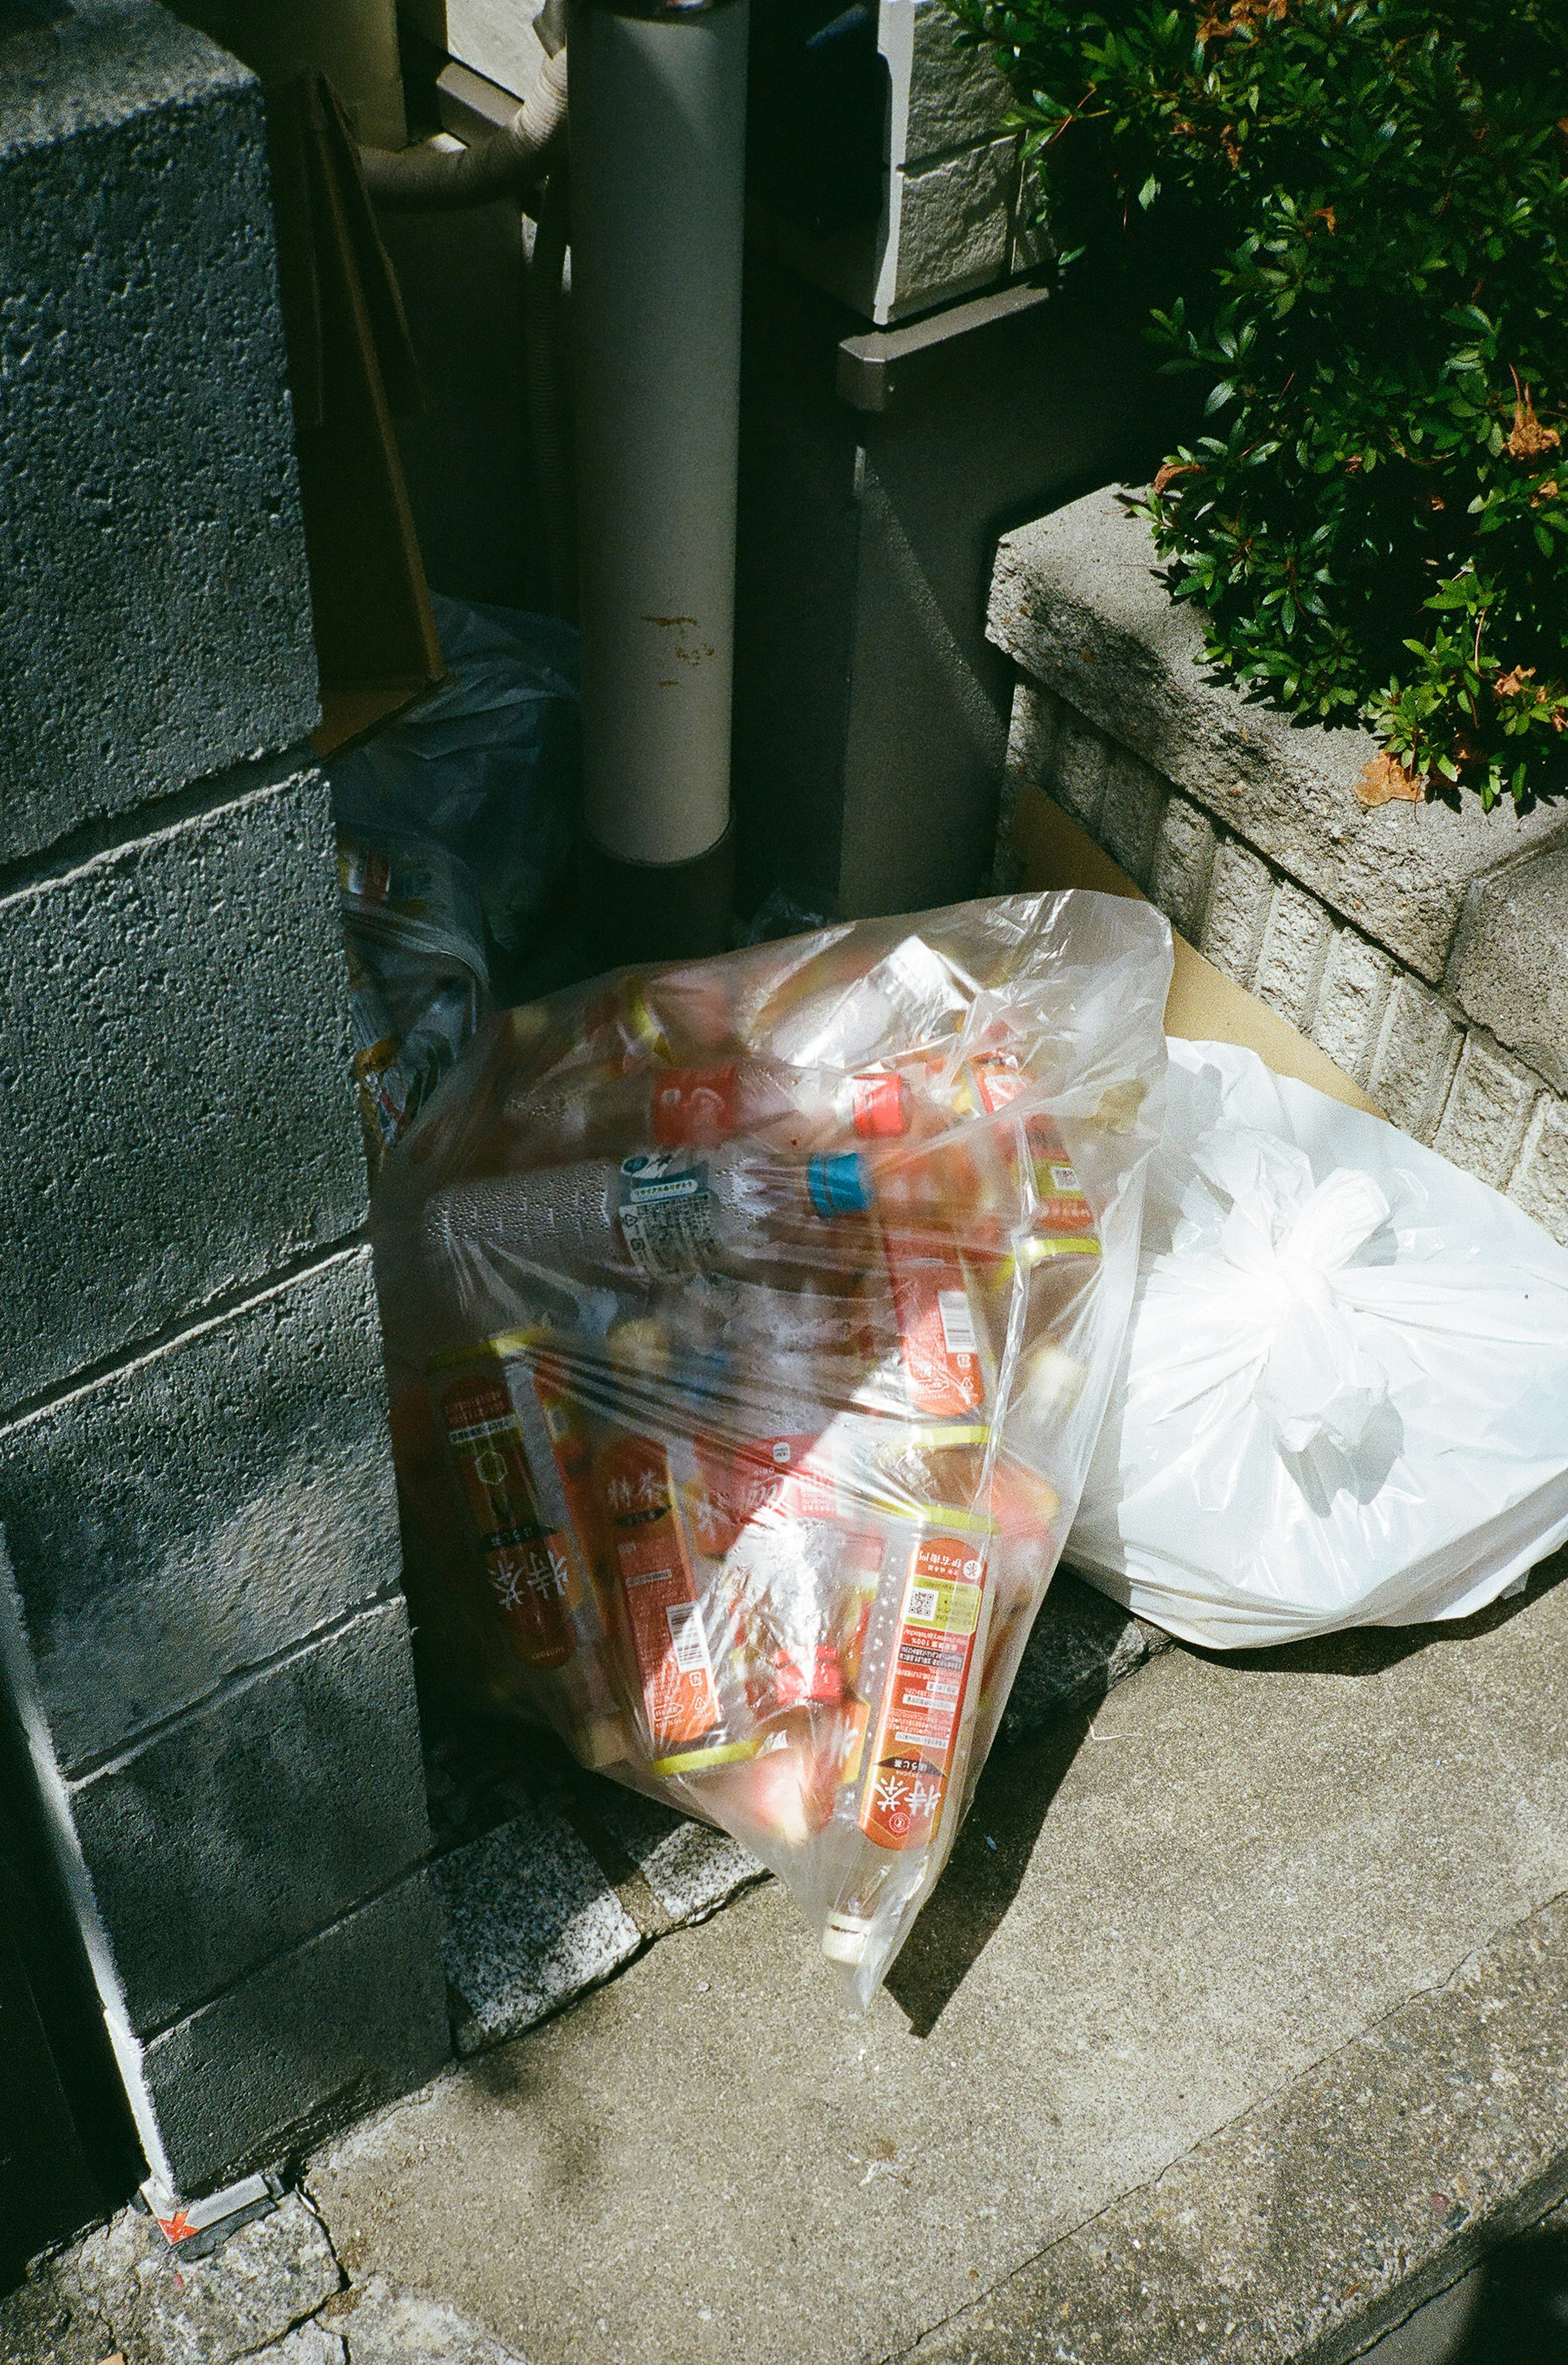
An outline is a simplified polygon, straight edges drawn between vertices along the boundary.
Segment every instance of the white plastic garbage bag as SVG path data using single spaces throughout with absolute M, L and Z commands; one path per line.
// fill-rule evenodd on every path
M 1381 1121 L 1271 1072 L 1250 1050 L 1171 1040 L 1167 1127 L 1151 1163 L 1137 1292 L 1122 1367 L 1065 1557 L 1120 1602 L 1186 1640 L 1218 1649 L 1274 1643 L 1340 1627 L 1463 1617 L 1493 1600 L 1568 1535 L 1568 1253 L 1502 1196 Z

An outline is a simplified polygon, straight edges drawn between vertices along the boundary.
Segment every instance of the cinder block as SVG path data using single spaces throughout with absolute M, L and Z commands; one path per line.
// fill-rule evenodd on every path
M 0 1432 L 0 1502 L 36 1686 L 56 1754 L 68 1774 L 125 1747 L 139 1732 L 187 1709 L 221 1684 L 308 1637 L 398 1582 L 398 1529 L 369 1250 L 342 1254 Z
M 260 89 L 234 60 L 157 6 L 118 3 L 22 13 L 38 29 L 10 36 L 0 86 L 0 508 L 7 652 L 0 678 L 0 861 L 32 852 L 80 826 L 306 734 L 318 712 L 308 592 L 287 398 Z
M 1287 881 L 1282 881 L 1276 890 L 1265 925 L 1258 965 L 1255 990 L 1261 1000 L 1299 1028 L 1305 1028 L 1311 1019 L 1334 927 L 1328 913 L 1316 898 Z
M 1438 998 L 1414 978 L 1399 972 L 1393 981 L 1367 1088 L 1392 1122 L 1421 1141 L 1429 1140 L 1440 1116 L 1460 1053 L 1462 1033 Z
M 1022 275 L 1053 259 L 1057 250 L 1043 204 L 1043 185 L 1035 162 L 1024 156 L 1021 150 L 1009 254 L 1009 272 Z
M 1471 890 L 1457 939 L 1451 981 L 1465 1012 L 1523 1058 L 1560 1091 L 1568 1091 L 1568 846 L 1559 846 L 1510 865 Z
M 240 775 L 232 799 L 0 899 L 0 1281 L 6 1313 L 0 1337 L 0 1407 L 19 1402 L 353 1230 L 363 1216 L 365 1176 L 347 1073 L 347 994 L 324 782 L 319 774 L 278 766 Z
M 902 153 L 911 162 L 994 139 L 1012 103 L 1012 93 L 997 67 L 992 53 L 983 47 L 956 47 L 958 22 L 942 0 L 911 0 L 913 21 L 907 118 Z
M 1557 1239 L 1568 1247 L 1568 1104 L 1553 1095 L 1542 1094 L 1529 1126 L 1524 1146 L 1508 1187 L 1508 1195 Z
M 1098 833 L 1101 843 L 1125 870 L 1141 885 L 1147 885 L 1167 793 L 1166 784 L 1146 763 L 1114 743 L 1108 749 Z
M 1019 784 L 1050 786 L 1054 776 L 1053 752 L 1065 711 L 1060 701 L 1022 673 L 1016 679 L 1011 713 L 1006 763 L 1008 771 Z
M 140 2052 L 140 2075 L 179 2191 L 196 2195 L 303 2147 L 431 2078 L 451 2056 L 437 1913 L 428 1869 L 423 1868 L 161 2034 Z
M 1106 739 L 1074 711 L 1065 705 L 1060 708 L 1058 724 L 1051 754 L 1049 771 L 1042 779 L 1050 794 L 1092 835 L 1097 833 L 1104 796 L 1110 745 Z
M 1506 1186 L 1517 1163 L 1542 1086 L 1540 1077 L 1492 1044 L 1476 1030 L 1465 1035 L 1459 1064 L 1431 1146 L 1456 1164 L 1500 1190 Z
M 1165 803 L 1152 863 L 1150 891 L 1155 902 L 1182 935 L 1196 945 L 1203 934 L 1217 839 L 1213 824 L 1196 806 L 1172 792 Z
M 404 1875 L 430 1848 L 406 1612 L 401 1599 L 367 1609 L 287 1660 L 233 1687 L 84 1780 L 68 1784 L 69 1810 L 132 2028 L 143 2034 L 171 2023 Z
M 996 558 L 988 631 L 1025 670 L 1137 754 L 1338 915 L 1433 983 L 1443 978 L 1469 887 L 1514 856 L 1568 837 L 1562 808 L 1547 801 L 1524 816 L 1506 806 L 1487 814 L 1473 796 L 1452 808 L 1439 802 L 1363 807 L 1354 793 L 1357 779 L 1378 747 L 1370 734 L 1353 728 L 1325 729 L 1250 697 L 1206 663 L 1198 606 L 1170 599 L 1148 527 L 1124 507 L 1119 488 L 1108 486 L 1002 537 Z
M 1348 1074 L 1364 1086 L 1369 1075 L 1394 969 L 1390 958 L 1350 928 L 1336 930 L 1327 949 L 1310 1030 L 1312 1039 Z
M 1251 986 L 1273 893 L 1273 880 L 1266 865 L 1237 838 L 1225 838 L 1217 847 L 1201 948 L 1206 958 L 1244 986 Z
M 1006 271 L 1017 151 L 1015 138 L 1004 137 L 935 163 L 899 171 L 895 175 L 897 260 L 892 305 L 902 312 L 983 286 Z
M 1015 687 L 998 810 L 997 828 L 989 891 L 999 894 L 1019 891 L 1023 882 L 1024 864 L 1013 840 L 1013 824 L 1020 788 L 1038 782 L 1047 771 L 1060 711 L 1058 703 L 1021 678 Z

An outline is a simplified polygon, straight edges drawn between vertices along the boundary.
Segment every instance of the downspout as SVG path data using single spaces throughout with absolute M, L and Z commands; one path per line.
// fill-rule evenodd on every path
M 577 419 L 585 784 L 584 903 L 602 949 L 617 960 L 704 953 L 725 946 L 732 897 L 730 756 L 739 406 L 747 0 L 627 9 L 614 0 L 571 0 L 572 300 Z

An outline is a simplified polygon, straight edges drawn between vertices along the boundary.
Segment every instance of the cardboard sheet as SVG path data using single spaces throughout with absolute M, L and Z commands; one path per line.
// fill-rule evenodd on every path
M 1167 1033 L 1185 1039 L 1224 1041 L 1252 1048 L 1276 1074 L 1300 1080 L 1342 1103 L 1382 1117 L 1385 1113 L 1335 1062 L 1286 1021 L 1209 962 L 1174 930 L 1175 964 L 1166 1016 Z M 1025 884 L 1033 889 L 1084 889 L 1148 901 L 1132 879 L 1038 787 L 1021 790 L 1011 825 L 1014 845 L 1025 865 Z

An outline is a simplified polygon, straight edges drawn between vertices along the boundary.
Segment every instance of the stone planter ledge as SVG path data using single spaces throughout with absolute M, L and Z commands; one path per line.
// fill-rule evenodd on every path
M 1514 1200 L 1568 1243 L 1568 804 L 1483 813 L 1478 803 L 1361 806 L 1352 787 L 1377 745 L 1364 731 L 1305 725 L 1246 697 L 1205 665 L 1197 617 L 1165 593 L 1148 529 L 1126 510 L 1124 488 L 1105 488 L 1005 536 L 997 551 L 988 632 L 1017 665 L 1002 832 L 1020 786 L 1036 783 L 1092 835 L 1207 958 L 1308 1036 L 1372 1095 L 1394 1122 Z

